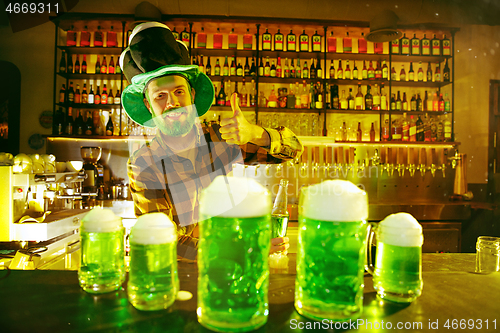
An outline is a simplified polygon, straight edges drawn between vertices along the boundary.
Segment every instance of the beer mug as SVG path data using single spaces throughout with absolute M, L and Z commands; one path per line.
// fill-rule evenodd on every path
M 254 180 L 247 178 L 218 176 L 202 193 L 199 206 L 200 218 L 200 238 L 198 252 L 198 306 L 197 310 L 198 320 L 204 327 L 221 332 L 242 332 L 256 329 L 267 323 L 268 309 L 268 293 L 269 273 L 268 258 L 270 247 L 271 226 L 270 217 L 272 203 L 270 193 L 261 185 Z
M 354 319 L 360 316 L 362 309 L 364 278 L 364 264 L 366 248 L 366 238 L 368 210 L 368 203 L 367 194 L 351 182 L 343 180 L 328 180 L 318 184 L 302 188 L 299 200 L 299 225 L 295 290 L 295 307 L 298 313 L 308 318 L 320 321 L 326 319 L 338 321 Z
M 127 285 L 127 292 L 130 303 L 139 310 L 159 310 L 168 308 L 175 300 L 179 287 L 179 282 L 177 272 L 177 236 L 175 226 L 164 213 L 151 213 L 140 216 L 135 224 L 131 229 L 130 238 L 130 262 L 129 279 Z
M 407 213 L 397 213 L 388 216 L 378 224 L 371 224 L 369 229 L 368 244 L 369 248 L 366 269 L 369 273 L 373 275 L 373 284 L 378 296 L 383 299 L 401 303 L 409 303 L 416 299 L 421 294 L 423 286 L 422 275 L 422 248 L 423 240 L 422 227 L 414 217 Z M 377 246 L 375 264 L 375 268 L 372 263 L 371 248 L 372 239 L 374 234 L 376 234 Z
M 82 220 L 82 224 L 80 229 L 81 239 L 81 264 L 78 272 L 79 284 L 86 292 L 98 294 L 118 290 L 125 279 L 124 246 L 124 229 L 122 225 L 121 218 L 117 216 L 110 210 L 98 207 L 91 210 Z

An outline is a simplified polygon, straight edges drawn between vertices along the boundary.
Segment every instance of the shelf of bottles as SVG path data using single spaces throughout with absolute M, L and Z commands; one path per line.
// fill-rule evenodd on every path
M 56 63 L 54 105 L 53 135 L 60 136 L 78 137 L 85 136 L 101 137 L 128 135 L 130 127 L 129 120 L 121 107 L 121 91 L 127 86 L 120 69 L 119 62 L 119 57 L 123 49 L 125 23 L 120 21 L 90 21 L 76 20 L 69 23 L 64 21 L 56 30 Z
M 399 141 L 444 142 L 453 140 L 453 37 L 456 29 L 432 29 L 426 30 L 404 29 L 402 38 L 391 42 L 377 43 L 366 42 L 364 36 L 370 29 L 359 27 L 329 27 L 288 25 L 279 23 L 261 24 L 220 22 L 196 22 L 191 25 L 167 21 L 168 26 L 178 26 L 186 33 L 177 35 L 190 47 L 193 64 L 197 64 L 213 81 L 216 93 L 213 106 L 207 117 L 212 121 L 216 121 L 218 111 L 225 113 L 230 112 L 228 100 L 233 91 L 239 93 L 244 106 L 243 110 L 254 114 L 248 117 L 265 126 L 276 124 L 287 125 L 299 135 L 328 136 L 340 141 L 351 141 L 359 135 L 347 134 L 348 139 L 342 138 L 343 127 L 356 128 L 351 133 L 357 132 L 361 126 L 362 141 Z

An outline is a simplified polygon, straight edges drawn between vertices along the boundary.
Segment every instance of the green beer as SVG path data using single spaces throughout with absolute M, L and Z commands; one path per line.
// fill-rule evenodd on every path
M 127 288 L 128 299 L 133 306 L 140 310 L 158 310 L 165 309 L 174 303 L 179 287 L 179 283 L 177 271 L 177 237 L 174 225 L 164 213 L 149 213 L 141 216 L 132 228 L 130 238 L 131 249 L 129 278 Z
M 422 277 L 422 246 L 423 242 L 422 227 L 414 217 L 407 213 L 397 213 L 390 215 L 378 224 L 376 232 L 377 238 L 377 247 L 375 263 L 375 269 L 370 265 L 368 269 L 373 276 L 373 284 L 378 296 L 383 299 L 403 303 L 411 302 L 421 295 L 423 286 Z
M 200 203 L 200 239 L 198 253 L 198 320 L 204 327 L 221 332 L 242 332 L 256 329 L 266 323 L 268 312 L 268 285 L 269 273 L 268 260 L 271 230 L 270 217 L 271 204 L 269 193 L 260 185 L 251 179 L 219 176 L 203 193 Z M 227 187 L 230 191 L 223 194 Z
M 350 182 L 341 180 L 331 180 L 306 188 L 302 190 L 300 199 L 299 226 L 297 260 L 297 271 L 295 287 L 295 307 L 301 315 L 319 321 L 326 319 L 338 321 L 354 319 L 360 316 L 362 308 L 364 282 L 363 282 L 367 224 L 365 220 L 367 216 L 368 206 L 366 194 Z
M 124 230 L 121 223 L 121 219 L 115 215 L 112 211 L 107 209 L 95 208 L 85 216 L 82 221 L 81 234 L 81 264 L 78 271 L 79 285 L 86 291 L 90 293 L 103 293 L 118 290 L 125 279 L 124 248 Z
M 379 241 L 377 247 L 375 270 L 373 277 L 374 288 L 380 297 L 386 299 L 398 302 L 410 302 L 420 296 L 422 288 L 421 256 L 422 254 L 421 247 L 415 246 L 402 247 L 383 243 Z

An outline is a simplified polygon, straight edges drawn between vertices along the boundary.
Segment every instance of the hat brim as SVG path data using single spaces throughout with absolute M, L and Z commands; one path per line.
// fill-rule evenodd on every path
M 154 122 L 152 121 L 152 115 L 144 103 L 144 90 L 147 84 L 152 80 L 169 75 L 178 75 L 184 77 L 195 91 L 195 98 L 194 103 L 197 110 L 198 116 L 202 116 L 210 109 L 215 95 L 213 84 L 207 75 L 199 71 L 198 66 L 194 65 L 166 65 L 156 70 L 137 75 L 132 78 L 132 83 L 125 88 L 122 93 L 122 104 L 129 117 L 138 124 L 148 127 L 154 127 Z

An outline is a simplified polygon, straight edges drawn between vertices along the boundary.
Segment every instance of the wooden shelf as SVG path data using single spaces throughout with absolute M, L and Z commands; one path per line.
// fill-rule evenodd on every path
M 121 74 L 106 74 L 84 73 L 64 73 L 58 72 L 57 74 L 62 77 L 66 79 L 81 80 L 86 80 L 84 79 L 91 80 L 121 80 Z
M 57 106 L 66 108 L 71 107 L 74 109 L 107 109 L 105 110 L 114 109 L 120 109 L 122 108 L 121 104 L 78 104 L 72 103 L 74 104 L 64 103 L 56 103 Z
M 110 55 L 116 55 L 118 58 L 121 53 L 122 53 L 123 49 L 120 47 L 80 47 L 62 46 L 58 46 L 58 48 L 65 51 L 69 54 L 87 54 Z

